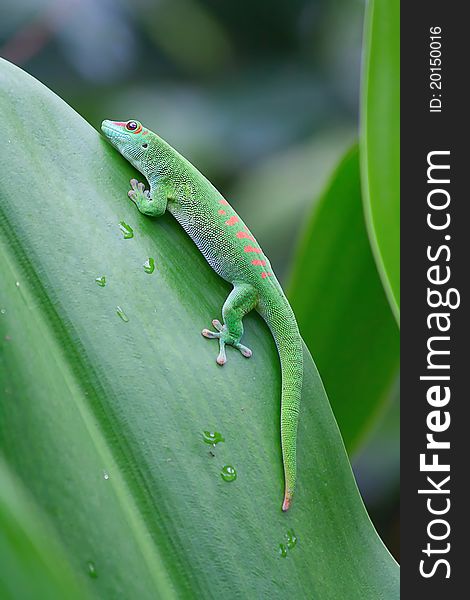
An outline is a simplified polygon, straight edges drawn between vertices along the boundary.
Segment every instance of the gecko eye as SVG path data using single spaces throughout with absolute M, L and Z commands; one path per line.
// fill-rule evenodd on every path
M 147 142 L 146 144 L 145 142 L 143 145 L 142 143 L 142 148 L 146 149 L 148 146 Z
M 134 121 L 130 121 L 126 123 L 126 129 L 130 130 L 128 131 L 133 131 L 137 129 L 138 128 L 138 124 Z

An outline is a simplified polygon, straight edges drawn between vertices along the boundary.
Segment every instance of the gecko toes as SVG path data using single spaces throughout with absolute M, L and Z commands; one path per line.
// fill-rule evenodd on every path
M 137 206 L 144 214 L 147 214 L 145 210 L 146 206 L 146 202 L 150 202 L 152 199 L 150 196 L 150 191 L 145 189 L 145 183 L 139 182 L 135 179 L 131 179 L 130 182 L 131 188 L 128 192 L 128 196 Z
M 252 351 L 235 339 L 233 337 L 230 333 L 226 325 L 221 323 L 218 319 L 214 319 L 212 322 L 213 327 L 218 331 L 215 332 L 208 329 L 204 329 L 201 331 L 201 335 L 209 339 L 219 339 L 219 353 L 216 360 L 217 364 L 223 365 L 227 362 L 226 355 L 225 346 L 228 345 L 232 346 L 240 352 L 244 357 L 249 358 L 252 356 Z
M 201 332 L 201 334 L 205 337 L 209 339 L 219 338 L 221 336 L 217 333 L 215 333 L 207 329 L 203 329 Z
M 223 330 L 223 326 L 219 320 L 215 319 L 213 320 L 212 321 L 212 325 L 218 330 L 216 331 L 222 332 Z
M 235 346 L 241 353 L 244 357 L 249 358 L 252 356 L 252 350 L 247 347 L 240 344 L 235 345 Z

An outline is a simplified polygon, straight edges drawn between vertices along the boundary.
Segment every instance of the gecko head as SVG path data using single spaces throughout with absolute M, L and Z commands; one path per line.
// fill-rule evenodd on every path
M 139 121 L 131 120 L 124 122 L 118 121 L 104 120 L 101 126 L 101 130 L 109 142 L 136 168 L 146 176 L 147 152 L 151 144 L 151 136 L 149 131 L 143 127 Z

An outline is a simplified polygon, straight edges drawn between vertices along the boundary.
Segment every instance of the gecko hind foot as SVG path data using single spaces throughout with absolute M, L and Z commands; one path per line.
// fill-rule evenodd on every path
M 219 352 L 216 361 L 220 366 L 224 365 L 227 359 L 226 356 L 225 346 L 230 345 L 239 350 L 244 357 L 249 358 L 252 356 L 252 351 L 231 336 L 226 325 L 222 325 L 218 319 L 214 319 L 212 323 L 217 332 L 214 332 L 204 328 L 201 333 L 205 337 L 209 339 L 219 339 Z

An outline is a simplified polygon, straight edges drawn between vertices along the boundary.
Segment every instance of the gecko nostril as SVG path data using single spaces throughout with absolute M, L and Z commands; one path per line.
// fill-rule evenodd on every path
M 143 149 L 144 148 L 147 148 L 149 146 L 147 145 L 149 144 L 146 143 L 142 144 Z

